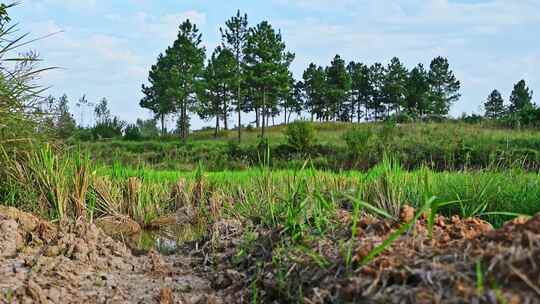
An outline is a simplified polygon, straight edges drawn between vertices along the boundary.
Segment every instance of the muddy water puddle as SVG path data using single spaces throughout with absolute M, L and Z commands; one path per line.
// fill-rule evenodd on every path
M 192 225 L 175 225 L 171 226 L 162 227 L 159 229 L 143 230 L 139 233 L 131 237 L 128 245 L 135 254 L 144 254 L 153 249 L 163 255 L 171 255 L 177 253 L 180 247 L 184 244 L 201 240 L 204 235 L 205 230 L 204 228 Z

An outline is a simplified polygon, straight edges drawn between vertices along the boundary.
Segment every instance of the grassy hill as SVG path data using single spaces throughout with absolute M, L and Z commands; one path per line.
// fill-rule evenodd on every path
M 156 169 L 181 170 L 192 170 L 202 163 L 206 169 L 212 171 L 246 169 L 260 164 L 265 155 L 270 154 L 270 164 L 277 168 L 289 168 L 302 167 L 307 159 L 310 166 L 320 169 L 338 170 L 357 169 L 364 170 L 372 167 L 381 161 L 384 155 L 391 155 L 400 161 L 405 168 L 412 169 L 426 166 L 438 170 L 458 170 L 466 168 L 511 168 L 518 167 L 530 170 L 540 169 L 540 133 L 529 130 L 518 130 L 498 129 L 461 123 L 430 123 L 393 125 L 376 123 L 355 124 L 345 123 L 314 123 L 314 140 L 307 151 L 299 152 L 289 145 L 285 131 L 287 126 L 281 125 L 269 128 L 267 133 L 269 149 L 265 149 L 261 143 L 258 129 L 244 130 L 242 144 L 236 144 L 236 131 L 221 131 L 216 139 L 212 130 L 198 131 L 192 133 L 185 143 L 174 137 L 160 138 L 137 141 L 128 141 L 120 139 L 78 143 L 72 146 L 81 145 L 84 150 L 88 150 L 94 159 L 105 164 L 120 163 L 126 166 L 135 167 L 143 164 Z

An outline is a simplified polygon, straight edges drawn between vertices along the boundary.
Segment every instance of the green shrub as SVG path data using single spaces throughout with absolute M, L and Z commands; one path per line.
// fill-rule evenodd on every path
M 109 119 L 105 121 L 100 122 L 92 129 L 92 133 L 95 139 L 107 139 L 114 138 L 122 136 L 122 131 L 125 127 L 126 123 L 117 117 L 112 118 L 114 119 Z
M 292 147 L 295 151 L 304 153 L 308 151 L 311 147 L 315 145 L 316 139 L 315 129 L 312 123 L 305 121 L 295 121 L 287 126 L 285 133 L 288 145 Z
M 75 132 L 75 139 L 82 141 L 89 141 L 93 140 L 93 134 L 92 129 L 88 128 L 80 127 L 79 126 Z
M 350 153 L 355 156 L 358 156 L 362 154 L 362 151 L 365 151 L 366 148 L 370 139 L 373 135 L 372 129 L 368 128 L 362 128 L 358 127 L 348 131 L 343 135 L 343 139 L 346 143 Z
M 137 125 L 131 124 L 129 126 L 128 124 L 124 131 L 124 139 L 127 140 L 137 141 L 142 139 L 142 135 Z
M 413 123 L 416 117 L 412 114 L 406 113 L 402 113 L 400 114 L 394 114 L 385 119 L 385 121 L 390 121 L 396 123 Z

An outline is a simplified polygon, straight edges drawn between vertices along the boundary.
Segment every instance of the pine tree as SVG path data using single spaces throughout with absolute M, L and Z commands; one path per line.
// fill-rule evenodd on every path
M 527 107 L 532 105 L 532 99 L 533 93 L 527 86 L 525 80 L 521 80 L 515 84 L 512 92 L 510 98 L 510 106 L 509 108 L 512 113 L 518 112 L 523 109 Z
M 102 124 L 107 122 L 110 121 L 111 117 L 111 113 L 108 107 L 108 101 L 104 96 L 98 103 L 95 107 L 94 110 L 95 115 L 97 124 Z
M 304 108 L 310 112 L 312 122 L 315 118 L 319 119 L 323 119 L 325 107 L 326 86 L 326 74 L 323 68 L 312 63 L 308 67 L 303 74 L 303 90 L 306 98 Z
M 416 67 L 411 70 L 407 78 L 406 85 L 405 108 L 407 112 L 411 114 L 420 116 L 421 117 L 427 113 L 429 109 L 429 91 L 430 89 L 428 81 L 428 75 L 423 65 L 419 63 Z
M 387 109 L 385 105 L 388 99 L 385 95 L 384 87 L 384 83 L 386 72 L 385 67 L 380 63 L 374 63 L 370 68 L 370 81 L 372 90 L 371 91 L 371 96 L 369 104 L 369 109 L 373 111 L 372 115 L 373 119 L 378 120 L 383 119 L 387 113 Z
M 168 77 L 170 69 L 168 62 L 164 56 L 160 54 L 157 59 L 157 63 L 151 66 L 148 77 L 149 86 L 142 85 L 142 91 L 144 96 L 140 102 L 141 107 L 151 110 L 155 116 L 159 118 L 161 125 L 161 135 L 165 135 L 166 131 L 165 120 L 167 116 L 175 111 L 175 107 L 172 97 L 168 95 L 168 88 L 170 84 Z
M 232 110 L 231 103 L 234 93 L 236 85 L 235 77 L 236 63 L 234 55 L 229 49 L 224 49 L 220 45 L 214 51 L 208 63 L 203 75 L 204 81 L 204 89 L 200 92 L 199 97 L 200 104 L 197 109 L 199 116 L 203 119 L 215 118 L 216 122 L 215 135 L 217 136 L 220 126 L 220 120 L 224 121 L 224 129 L 228 130 L 228 118 L 229 114 Z
M 428 79 L 430 86 L 430 110 L 431 114 L 442 115 L 447 115 L 452 104 L 460 98 L 461 94 L 459 93 L 460 87 L 460 81 L 457 80 L 453 72 L 449 68 L 449 64 L 447 59 L 442 57 L 438 57 L 433 59 L 430 65 L 430 70 L 428 74 Z
M 248 35 L 248 21 L 247 14 L 241 15 L 238 9 L 236 16 L 230 18 L 226 23 L 226 29 L 220 29 L 224 46 L 230 50 L 234 54 L 236 66 L 235 76 L 236 88 L 236 108 L 238 116 L 238 141 L 241 142 L 241 114 L 243 106 L 242 103 L 242 84 L 245 77 L 242 70 L 243 55 L 245 51 L 245 47 Z
M 285 51 L 285 44 L 280 33 L 275 31 L 267 21 L 263 21 L 254 28 L 250 28 L 245 51 L 245 69 L 250 80 L 254 87 L 256 98 L 259 102 L 258 106 L 261 110 L 262 125 L 261 136 L 265 137 L 265 129 L 268 124 L 268 118 L 274 115 L 277 108 L 277 100 L 281 93 L 287 91 L 289 86 L 289 68 L 290 64 L 294 58 L 294 54 Z
M 167 49 L 165 53 L 168 81 L 171 84 L 167 86 L 166 95 L 174 101 L 175 108 L 179 114 L 179 119 L 177 124 L 179 133 L 182 139 L 186 140 L 189 130 L 189 112 L 194 107 L 195 99 L 195 94 L 200 91 L 201 85 L 200 81 L 204 69 L 205 49 L 201 44 L 203 38 L 196 25 L 191 23 L 188 19 L 179 26 L 179 32 L 172 46 Z
M 485 116 L 486 117 L 490 119 L 498 119 L 502 117 L 504 115 L 505 111 L 504 101 L 502 96 L 498 90 L 493 90 L 489 95 L 485 103 L 484 102 Z
M 349 110 L 350 109 L 347 103 L 349 99 L 348 95 L 351 88 L 351 79 L 346 67 L 345 62 L 339 55 L 335 55 L 330 66 L 326 68 L 327 89 L 326 94 L 327 92 L 327 103 L 326 120 L 335 119 L 342 121 L 348 121 L 350 117 Z
M 386 102 L 388 111 L 393 110 L 398 116 L 401 112 L 401 108 L 405 106 L 406 87 L 408 71 L 396 56 L 391 61 L 387 68 L 387 72 L 384 79 L 383 90 L 387 99 Z
M 75 120 L 69 110 L 68 98 L 65 94 L 58 99 L 57 111 L 57 116 L 55 126 L 56 131 L 61 138 L 67 138 L 74 134 L 76 128 L 76 124 Z
M 351 113 L 351 121 L 354 112 L 355 112 L 357 119 L 358 124 L 362 117 L 362 113 L 367 114 L 369 103 L 370 98 L 372 89 L 369 77 L 370 72 L 369 67 L 361 63 L 350 62 L 347 68 L 351 78 L 351 110 L 353 113 Z M 361 110 L 363 106 L 364 110 Z
M 282 97 L 281 106 L 284 110 L 284 123 L 288 125 L 292 113 L 300 114 L 303 108 L 303 104 L 305 99 L 303 89 L 303 83 L 300 81 L 295 81 L 291 73 L 290 78 L 290 83 L 288 89 Z

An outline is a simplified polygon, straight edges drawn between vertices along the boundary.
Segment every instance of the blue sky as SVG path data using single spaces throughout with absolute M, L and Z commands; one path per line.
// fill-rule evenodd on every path
M 248 14 L 251 26 L 265 19 L 281 30 L 289 50 L 297 54 L 292 69 L 297 78 L 311 61 L 325 66 L 337 52 L 346 59 L 368 63 L 381 62 L 386 64 L 395 55 L 410 68 L 420 62 L 428 65 L 432 58 L 441 55 L 447 57 L 458 78 L 462 81 L 462 99 L 453 107 L 452 114 L 457 115 L 463 112 L 481 112 L 480 106 L 493 88 L 499 89 L 507 100 L 514 83 L 524 78 L 532 90 L 540 92 L 540 0 L 321 0 L 214 1 L 204 0 L 194 1 L 120 0 L 25 0 L 11 11 L 11 15 L 20 25 L 21 30 L 37 37 L 58 31 L 62 32 L 33 44 L 32 48 L 39 52 L 46 65 L 63 67 L 42 76 L 41 83 L 51 87 L 49 93 L 56 95 L 67 94 L 72 102 L 72 111 L 77 112 L 74 103 L 84 93 L 93 103 L 103 97 L 108 97 L 113 114 L 132 122 L 138 117 L 151 117 L 151 113 L 137 106 L 141 97 L 140 87 L 146 80 L 148 69 L 158 55 L 174 40 L 178 26 L 185 18 L 189 18 L 200 26 L 208 53 L 220 43 L 219 28 L 238 9 Z M 194 127 L 213 124 L 194 119 Z

